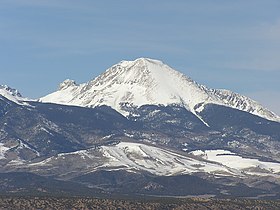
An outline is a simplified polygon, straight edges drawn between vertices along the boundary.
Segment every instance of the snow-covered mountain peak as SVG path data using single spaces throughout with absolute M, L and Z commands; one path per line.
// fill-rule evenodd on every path
M 12 96 L 18 97 L 22 97 L 22 96 L 17 89 L 12 88 L 7 85 L 0 85 L 0 90 L 4 92 L 4 91 Z
M 147 58 L 139 58 L 133 61 L 122 61 L 108 69 L 103 74 L 85 84 L 77 85 L 73 80 L 67 80 L 62 83 L 59 90 L 40 99 L 43 102 L 47 102 L 90 107 L 105 105 L 110 106 L 124 115 L 128 115 L 123 106 L 124 105 L 134 106 L 138 107 L 144 105 L 171 105 L 175 104 L 184 107 L 199 117 L 199 112 L 203 110 L 205 105 L 210 103 L 227 106 L 254 114 L 271 120 L 280 121 L 278 116 L 266 109 L 256 102 L 244 96 L 225 90 L 217 90 L 211 89 L 197 83 L 185 75 L 173 69 L 161 61 Z
M 66 80 L 61 83 L 60 82 L 59 89 L 60 90 L 61 90 L 65 89 L 69 87 L 77 86 L 76 82 L 74 80 L 66 79 Z
M 16 89 L 12 88 L 7 85 L 0 85 L 0 96 L 2 96 L 11 101 L 15 102 L 15 103 L 23 105 L 24 104 L 23 101 L 26 101 L 30 99 L 24 98 L 23 98 L 19 91 Z
M 135 59 L 137 60 L 132 61 L 124 60 L 115 65 L 121 65 L 125 67 L 126 66 L 130 66 L 128 65 L 132 66 L 136 65 L 141 66 L 145 66 L 149 64 L 150 63 L 156 64 L 159 65 L 164 65 L 164 63 L 162 61 L 154 59 L 149 58 L 145 58 L 144 57 L 140 58 Z
M 130 82 L 138 83 L 142 81 L 143 83 L 143 80 L 151 78 L 158 81 L 162 80 L 166 80 L 166 75 L 171 75 L 183 78 L 189 81 L 189 82 L 193 82 L 191 79 L 179 72 L 173 69 L 159 60 L 152 59 L 146 58 L 139 58 L 133 61 L 122 61 L 108 69 L 105 73 L 100 75 L 98 78 L 94 79 L 94 81 L 103 80 L 106 78 L 106 81 L 110 80 L 114 77 L 115 80 L 120 79 L 120 78 L 125 76 L 124 80 L 127 82 L 132 83 Z
M 106 71 L 98 77 L 89 83 L 96 85 L 101 85 L 106 82 L 124 84 L 130 84 L 145 85 L 149 86 L 148 82 L 149 83 L 156 80 L 158 82 L 161 80 L 166 80 L 166 75 L 171 73 L 175 75 L 184 76 L 177 73 L 180 73 L 172 69 L 161 61 L 145 58 L 139 58 L 133 61 L 123 61 L 113 66 Z
M 144 58 L 140 58 L 133 61 L 123 61 L 113 66 L 95 79 L 84 85 L 79 92 L 79 96 L 73 98 L 71 102 L 79 104 L 79 100 L 83 98 L 83 105 L 89 106 L 104 105 L 110 106 L 122 113 L 126 114 L 122 109 L 122 104 L 129 104 L 135 106 L 139 106 L 148 104 L 159 105 L 179 104 L 194 112 L 194 106 L 198 103 L 206 101 L 217 101 L 220 99 L 211 100 L 205 89 L 186 76 L 160 61 Z

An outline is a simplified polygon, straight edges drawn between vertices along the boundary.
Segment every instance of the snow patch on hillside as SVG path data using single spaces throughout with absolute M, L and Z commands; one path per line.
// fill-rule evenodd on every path
M 0 160 L 3 159 L 5 159 L 5 155 L 6 151 L 8 151 L 10 148 L 3 145 L 5 144 L 1 143 L 0 144 Z
M 203 159 L 216 162 L 228 167 L 237 169 L 237 170 L 245 172 L 246 171 L 247 173 L 254 174 L 251 169 L 256 168 L 254 169 L 259 169 L 261 170 L 263 175 L 268 175 L 272 173 L 276 174 L 280 172 L 280 163 L 270 162 L 264 162 L 257 159 L 246 158 L 239 156 L 236 154 L 226 150 L 204 150 L 206 151 L 197 150 L 190 153 L 196 156 L 202 157 Z M 255 170 L 256 174 L 257 174 L 261 173 L 259 172 Z

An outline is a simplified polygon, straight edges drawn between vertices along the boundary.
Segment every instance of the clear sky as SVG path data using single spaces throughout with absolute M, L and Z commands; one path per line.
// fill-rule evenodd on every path
M 73 79 L 80 83 L 88 81 L 95 77 L 114 64 L 122 60 L 133 60 L 139 57 L 148 57 L 161 60 L 176 69 L 184 73 L 198 82 L 212 88 L 222 88 L 232 90 L 250 97 L 258 101 L 279 115 L 280 109 L 280 0 L 274 0 L 158 0 L 143 0 L 139 1 L 123 0 L 0 0 L 0 84 L 6 84 L 17 89 L 25 96 L 31 98 L 38 98 L 56 90 L 59 83 L 68 78 Z

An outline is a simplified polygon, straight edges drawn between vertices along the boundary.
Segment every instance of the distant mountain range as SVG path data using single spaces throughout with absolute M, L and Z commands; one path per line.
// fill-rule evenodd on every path
M 75 194 L 115 194 L 176 196 L 195 195 L 202 195 L 226 197 L 259 197 L 280 198 L 280 117 L 249 98 L 227 90 L 211 89 L 199 84 L 160 61 L 144 58 L 140 58 L 134 61 L 123 61 L 113 66 L 96 78 L 86 83 L 78 85 L 73 80 L 66 80 L 60 84 L 59 90 L 37 100 L 30 100 L 22 97 L 18 91 L 7 86 L 0 86 L 0 175 L 1 191 L 7 194 L 36 193 L 45 194 L 60 191 Z M 48 181 L 48 185 L 41 185 L 43 179 Z M 33 183 L 31 188 L 28 183 Z

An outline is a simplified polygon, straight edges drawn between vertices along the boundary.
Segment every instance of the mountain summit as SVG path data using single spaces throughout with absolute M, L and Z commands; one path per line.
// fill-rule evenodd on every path
M 216 104 L 230 107 L 254 114 L 270 120 L 279 121 L 280 117 L 249 98 L 227 90 L 219 90 L 211 89 L 197 83 L 190 78 L 166 65 L 162 61 L 146 58 L 139 58 L 133 61 L 122 61 L 108 69 L 102 74 L 96 78 L 86 83 L 78 85 L 73 80 L 67 80 L 60 84 L 59 90 L 39 99 L 42 102 L 47 102 L 54 103 L 87 107 L 94 107 L 104 105 L 110 106 L 124 115 L 129 114 L 123 106 L 134 106 L 138 107 L 144 105 L 178 105 L 184 107 L 200 118 L 199 113 L 204 109 L 204 105 L 209 104 Z
M 19 91 L 16 89 L 12 88 L 7 85 L 0 85 L 0 96 L 4 97 L 9 100 L 14 102 L 15 103 L 20 104 L 24 104 L 23 101 L 27 101 L 28 100 L 27 98 L 23 98 Z

